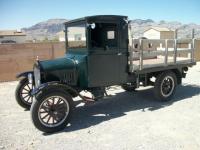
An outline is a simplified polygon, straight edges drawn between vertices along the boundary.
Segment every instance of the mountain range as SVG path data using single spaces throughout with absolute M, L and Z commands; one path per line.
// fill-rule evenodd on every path
M 69 21 L 65 19 L 49 19 L 49 20 L 41 22 L 38 23 L 30 27 L 20 29 L 23 31 L 27 34 L 27 40 L 31 40 L 35 39 L 40 40 L 44 40 L 46 38 L 51 39 L 56 38 L 58 32 L 62 31 L 63 29 L 64 31 L 64 24 L 62 23 Z
M 133 20 L 130 20 L 131 27 L 132 31 L 132 35 L 134 38 L 138 38 L 143 36 L 143 32 L 147 29 L 151 27 L 166 27 L 172 30 L 178 29 L 178 37 L 181 38 L 190 38 L 192 29 L 195 29 L 195 36 L 196 38 L 200 38 L 200 25 L 193 23 L 187 24 L 183 24 L 180 22 L 176 21 L 172 21 L 170 22 L 162 20 L 163 21 L 156 22 L 150 19 L 143 20 L 141 19 L 137 19 Z M 25 32 L 27 35 L 27 39 L 30 40 L 35 39 L 40 40 L 44 40 L 45 38 L 52 39 L 56 38 L 57 37 L 57 33 L 65 29 L 63 23 L 69 21 L 66 19 L 49 19 L 49 20 L 42 22 L 40 22 L 30 27 L 22 28 L 21 30 Z

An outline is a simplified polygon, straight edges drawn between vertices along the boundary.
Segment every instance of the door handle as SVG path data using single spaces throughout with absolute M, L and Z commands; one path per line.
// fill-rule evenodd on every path
M 121 53 L 116 54 L 119 56 L 123 54 Z

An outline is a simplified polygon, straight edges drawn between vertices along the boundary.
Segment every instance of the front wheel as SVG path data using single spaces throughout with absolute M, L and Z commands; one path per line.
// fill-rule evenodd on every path
M 172 72 L 164 72 L 160 74 L 159 74 L 156 79 L 156 81 L 154 87 L 154 92 L 155 96 L 158 100 L 165 101 L 169 101 L 173 95 L 174 95 L 177 83 L 177 79 L 176 75 Z
M 38 95 L 37 94 L 36 99 L 33 103 L 31 107 L 31 115 L 33 123 L 37 129 L 38 129 L 44 132 L 49 133 L 56 132 L 61 130 L 64 129 L 69 122 L 71 116 L 73 103 L 71 96 L 66 92 L 55 89 L 50 89 L 50 90 L 42 92 Z

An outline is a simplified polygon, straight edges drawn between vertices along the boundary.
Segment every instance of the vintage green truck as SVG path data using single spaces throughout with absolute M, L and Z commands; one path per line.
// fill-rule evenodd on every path
M 106 87 L 116 85 L 120 85 L 125 91 L 132 91 L 141 86 L 154 86 L 154 93 L 156 98 L 162 101 L 166 101 L 170 100 L 174 93 L 177 85 L 181 83 L 183 76 L 184 78 L 189 67 L 195 65 L 194 52 L 195 41 L 194 36 L 190 39 L 177 39 L 175 35 L 175 39 L 151 40 L 142 38 L 136 39 L 131 38 L 129 22 L 127 16 L 103 15 L 98 16 L 91 16 L 69 21 L 65 23 L 66 46 L 67 51 L 64 57 L 51 60 L 41 61 L 37 60 L 33 67 L 33 71 L 25 72 L 16 76 L 21 79 L 17 87 L 15 95 L 19 105 L 25 108 L 31 108 L 31 117 L 35 127 L 44 132 L 55 132 L 64 129 L 69 122 L 74 108 L 73 98 L 78 96 L 86 102 L 96 101 L 106 96 Z M 85 97 L 79 93 L 84 90 L 91 92 L 92 98 Z M 184 41 L 188 43 L 188 48 L 179 48 L 179 44 Z M 187 57 L 182 57 L 181 53 L 188 53 Z

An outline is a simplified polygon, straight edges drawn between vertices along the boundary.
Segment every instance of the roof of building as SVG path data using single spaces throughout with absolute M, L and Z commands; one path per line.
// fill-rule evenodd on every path
M 150 28 L 144 31 L 145 32 L 151 29 L 153 29 L 160 32 L 165 31 L 174 31 L 169 29 L 170 28 L 162 27 L 150 27 Z
M 26 34 L 24 32 L 15 30 L 0 30 L 0 36 L 26 36 Z

